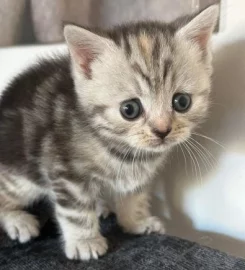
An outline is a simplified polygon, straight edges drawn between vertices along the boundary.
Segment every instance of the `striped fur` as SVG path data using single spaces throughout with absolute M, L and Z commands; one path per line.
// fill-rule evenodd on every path
M 211 62 L 209 40 L 217 15 L 217 7 L 212 7 L 196 17 L 185 18 L 170 24 L 151 22 L 138 23 L 118 27 L 108 31 L 93 32 L 74 26 L 66 26 L 65 31 L 69 52 L 62 57 L 42 61 L 15 78 L 2 95 L 0 105 L 0 223 L 11 238 L 24 243 L 39 234 L 39 224 L 33 216 L 25 212 L 24 208 L 42 197 L 48 197 L 54 206 L 56 218 L 60 226 L 64 243 L 67 258 L 88 260 L 104 254 L 107 249 L 106 240 L 100 234 L 96 211 L 109 211 L 102 200 L 102 190 L 108 190 L 114 194 L 115 206 L 119 221 L 125 230 L 134 233 L 164 232 L 164 226 L 158 219 L 150 215 L 150 185 L 156 170 L 160 166 L 173 146 L 187 139 L 192 131 L 203 119 L 208 109 L 208 97 L 210 90 Z M 120 114 L 120 105 L 123 101 L 135 98 L 141 99 L 144 110 L 142 116 L 136 121 L 126 121 Z M 175 92 L 188 92 L 192 97 L 192 107 L 186 114 L 174 113 L 172 106 L 172 99 Z M 156 125 L 171 123 L 172 130 L 163 143 L 154 133 Z

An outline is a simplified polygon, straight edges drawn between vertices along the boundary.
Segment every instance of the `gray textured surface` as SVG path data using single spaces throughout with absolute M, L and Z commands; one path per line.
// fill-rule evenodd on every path
M 204 247 L 202 247 L 197 244 L 193 243 L 173 237 L 153 235 L 139 237 L 122 234 L 120 230 L 115 223 L 115 218 L 112 217 L 102 224 L 104 234 L 109 238 L 109 253 L 98 260 L 88 262 L 68 261 L 64 256 L 53 226 L 47 223 L 42 232 L 42 237 L 28 244 L 20 245 L 7 239 L 4 234 L 0 234 L 0 270 L 35 270 L 39 269 L 46 270 L 54 270 L 52 269 L 67 270 L 83 269 L 92 270 L 138 270 L 195 270 L 201 269 L 204 270 L 239 270 L 245 269 L 245 261 L 241 259 L 229 256 L 224 253 Z

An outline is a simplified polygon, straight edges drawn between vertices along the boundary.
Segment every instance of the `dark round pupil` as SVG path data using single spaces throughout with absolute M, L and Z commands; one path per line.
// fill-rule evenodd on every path
M 180 107 L 185 108 L 188 106 L 188 101 L 187 97 L 183 96 L 180 96 L 178 100 L 178 102 L 180 106 Z
M 132 104 L 128 104 L 123 108 L 125 109 L 125 113 L 130 116 L 134 114 L 134 106 Z

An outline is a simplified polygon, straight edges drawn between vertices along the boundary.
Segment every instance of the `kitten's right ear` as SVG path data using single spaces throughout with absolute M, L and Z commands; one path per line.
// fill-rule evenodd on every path
M 105 49 L 111 46 L 112 41 L 110 40 L 95 34 L 87 30 L 77 26 L 73 25 L 67 25 L 64 29 L 64 34 L 71 56 L 73 60 L 78 66 L 86 77 L 90 80 L 92 76 L 91 71 L 91 65 L 94 60 L 102 54 Z

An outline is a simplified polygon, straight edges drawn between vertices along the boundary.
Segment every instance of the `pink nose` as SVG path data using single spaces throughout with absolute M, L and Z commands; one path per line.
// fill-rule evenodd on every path
M 153 126 L 152 131 L 155 135 L 161 139 L 163 139 L 168 136 L 168 135 L 171 131 L 172 130 L 171 123 L 170 121 L 163 119 L 158 119 L 154 121 L 154 125 Z

